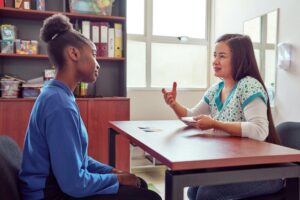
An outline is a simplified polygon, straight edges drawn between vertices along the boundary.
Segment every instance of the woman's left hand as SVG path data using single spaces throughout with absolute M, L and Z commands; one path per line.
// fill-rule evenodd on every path
M 199 128 L 200 129 L 205 130 L 209 129 L 214 128 L 215 120 L 210 117 L 211 116 L 205 115 L 200 115 L 193 118 L 197 121 L 194 125 L 195 128 Z

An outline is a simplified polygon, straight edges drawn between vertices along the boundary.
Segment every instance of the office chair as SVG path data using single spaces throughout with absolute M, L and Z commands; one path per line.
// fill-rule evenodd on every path
M 278 133 L 281 140 L 283 146 L 285 146 L 296 149 L 300 150 L 300 122 L 283 122 L 276 127 L 277 133 Z
M 18 146 L 14 140 L 7 136 L 0 135 L 0 195 L 1 199 L 10 200 L 21 200 L 21 196 L 19 186 L 19 181 L 18 176 L 20 168 L 21 162 L 21 152 Z
M 280 138 L 282 145 L 288 147 L 300 150 L 300 122 L 283 122 L 276 127 L 277 132 Z M 298 198 L 296 197 L 291 196 L 289 191 L 298 190 L 299 186 L 298 180 L 296 179 L 288 179 L 287 182 L 288 187 L 283 188 L 282 190 L 275 194 L 259 196 L 259 197 L 248 198 L 245 200 L 298 200 Z

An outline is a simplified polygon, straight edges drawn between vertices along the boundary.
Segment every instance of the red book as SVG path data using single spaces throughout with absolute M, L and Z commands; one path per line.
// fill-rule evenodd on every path
M 0 0 L 0 7 L 4 7 L 4 0 Z
M 108 33 L 109 23 L 105 22 L 100 22 L 99 25 L 100 27 L 99 32 L 100 34 L 99 39 L 100 37 L 99 46 L 99 56 L 102 57 L 108 57 Z
M 99 44 L 100 46 L 100 38 L 99 40 L 100 34 L 100 24 L 96 22 L 91 22 L 91 38 L 92 42 L 96 45 L 97 51 L 97 56 L 100 56 L 100 49 L 98 48 L 100 48 Z

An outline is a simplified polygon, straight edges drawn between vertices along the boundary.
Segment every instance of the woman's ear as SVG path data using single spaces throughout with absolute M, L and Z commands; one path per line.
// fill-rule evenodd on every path
M 78 48 L 71 46 L 69 47 L 67 47 L 66 50 L 67 57 L 68 57 L 73 61 L 78 61 L 80 57 L 80 52 Z

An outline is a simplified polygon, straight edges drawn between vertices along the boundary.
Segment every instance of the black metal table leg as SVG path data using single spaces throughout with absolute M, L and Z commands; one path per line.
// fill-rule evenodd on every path
M 110 166 L 115 167 L 116 165 L 116 135 L 118 134 L 114 129 L 110 128 L 109 127 L 108 134 L 109 134 L 108 137 L 108 162 Z

